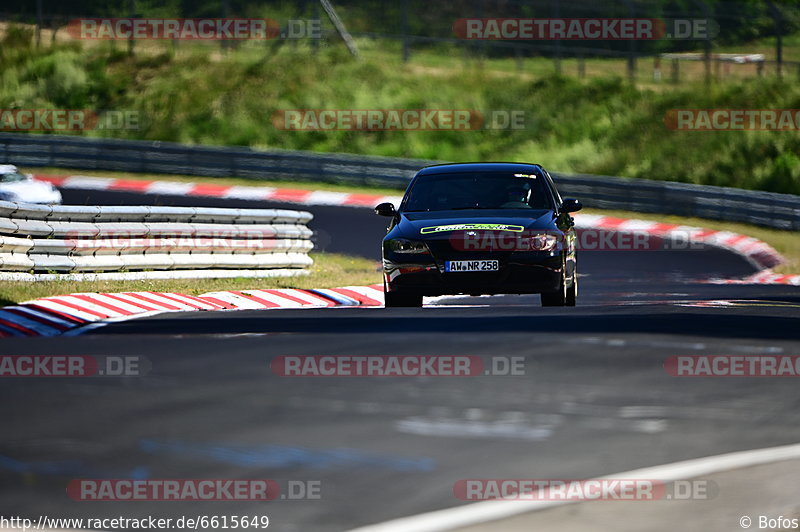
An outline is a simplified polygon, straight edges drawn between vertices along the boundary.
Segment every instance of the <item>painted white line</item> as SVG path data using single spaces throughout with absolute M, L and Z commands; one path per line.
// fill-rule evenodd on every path
M 378 198 L 376 205 L 385 202 L 392 203 L 397 209 L 402 201 L 403 197 L 401 196 L 385 196 Z
M 104 190 L 109 188 L 117 181 L 104 178 L 96 178 L 84 176 L 69 176 L 59 186 L 63 188 L 91 189 L 96 190 Z
M 646 232 L 651 233 L 658 224 L 658 222 L 649 221 L 633 219 L 629 219 L 622 223 L 618 226 L 618 231 L 639 232 Z
M 194 188 L 195 183 L 186 183 L 163 181 L 156 181 L 147 187 L 146 192 L 149 194 L 176 195 L 188 195 L 190 191 Z
M 526 513 L 539 511 L 554 507 L 578 503 L 583 501 L 544 500 L 530 501 L 519 500 L 509 501 L 498 500 L 480 502 L 458 507 L 435 511 L 358 528 L 350 532 L 433 532 L 453 530 L 462 527 L 491 522 Z M 657 479 L 665 483 L 677 480 L 686 480 L 706 475 L 753 466 L 800 458 L 800 443 L 783 446 L 724 454 L 634 470 L 601 477 L 598 479 Z M 542 496 L 547 499 L 547 493 Z
M 231 186 L 222 197 L 229 199 L 258 200 L 268 199 L 275 191 L 275 189 L 271 187 L 247 186 Z
M 340 192 L 318 191 L 313 191 L 306 199 L 303 203 L 317 205 L 339 205 L 344 203 L 349 197 L 351 193 Z

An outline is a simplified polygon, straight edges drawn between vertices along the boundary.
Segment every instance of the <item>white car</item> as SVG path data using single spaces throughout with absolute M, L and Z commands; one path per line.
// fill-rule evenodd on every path
M 51 184 L 46 182 L 35 180 L 32 175 L 20 173 L 15 165 L 0 165 L 0 200 L 22 203 L 53 204 L 60 204 L 62 201 L 61 193 Z

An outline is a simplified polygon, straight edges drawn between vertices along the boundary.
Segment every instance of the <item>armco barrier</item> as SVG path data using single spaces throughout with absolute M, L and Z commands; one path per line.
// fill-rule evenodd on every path
M 309 212 L 271 209 L 229 209 L 184 207 L 46 206 L 0 201 L 0 272 L 21 271 L 70 273 L 157 270 L 204 270 L 204 276 L 209 276 L 208 270 L 276 270 L 297 269 L 299 273 L 313 262 L 307 253 L 314 247 L 311 241 L 312 231 L 305 225 L 313 218 Z
M 402 189 L 418 169 L 435 161 L 289 151 L 259 151 L 238 147 L 214 147 L 192 146 L 156 141 L 134 141 L 84 138 L 75 136 L 0 134 L 0 162 L 30 167 L 52 167 L 177 174 L 218 177 L 239 177 L 257 179 L 304 179 L 329 182 L 377 185 Z M 579 197 L 587 207 L 690 216 L 747 223 L 789 230 L 800 230 L 800 196 L 671 182 L 588 175 L 556 175 L 561 195 Z

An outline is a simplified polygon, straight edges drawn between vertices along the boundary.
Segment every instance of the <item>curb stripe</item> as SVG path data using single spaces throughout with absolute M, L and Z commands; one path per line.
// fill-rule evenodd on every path
M 26 312 L 40 316 L 44 319 L 54 323 L 58 323 L 63 325 L 68 328 L 85 323 L 87 321 L 75 316 L 66 314 L 34 304 L 28 303 L 23 303 L 17 306 L 7 307 L 8 308 L 22 309 Z
M 132 292 L 130 293 L 124 293 L 122 294 L 145 301 L 154 305 L 156 309 L 160 308 L 168 310 L 175 310 L 173 311 L 181 310 L 181 308 L 164 302 L 158 301 L 157 299 L 147 296 L 154 294 L 144 293 L 138 293 Z
M 96 320 L 97 317 L 87 313 L 83 313 L 81 310 L 69 307 L 56 302 L 43 299 L 33 300 L 34 301 L 24 302 L 21 304 L 45 312 L 49 312 L 61 317 L 66 320 L 74 320 L 79 326 Z
M 26 320 L 20 320 L 12 317 L 9 319 L 4 318 L 2 314 L 0 314 L 0 324 L 17 333 L 24 336 L 38 336 L 37 332 L 33 330 L 26 327 L 18 322 L 22 321 L 25 324 Z
M 336 288 L 331 290 L 353 299 L 359 302 L 359 304 L 369 306 L 376 306 L 383 305 L 383 301 L 379 301 L 357 291 L 349 287 L 345 288 Z
M 281 306 L 279 304 L 246 292 L 242 291 L 233 292 L 241 296 L 252 300 L 260 304 L 265 308 L 277 308 Z
M 56 330 L 62 332 L 69 329 L 70 326 L 50 320 L 35 313 L 35 311 L 21 307 L 4 307 L 0 312 L 4 311 L 13 314 L 15 314 L 23 318 L 37 322 L 42 325 Z
M 344 306 L 355 306 L 361 304 L 358 300 L 347 296 L 336 291 L 328 289 L 313 289 L 309 291 L 315 294 L 317 294 L 333 301 L 339 305 Z
M 285 308 L 298 308 L 302 307 L 302 303 L 292 298 L 265 290 L 248 290 L 248 293 L 254 296 L 265 299 L 266 301 L 275 303 L 278 307 Z
M 217 303 L 209 301 L 204 298 L 185 294 L 170 294 L 177 297 L 185 298 L 192 302 L 195 302 L 201 305 L 201 310 L 217 310 L 234 308 L 229 304 L 225 302 Z
M 73 294 L 64 297 L 72 297 L 77 298 L 92 304 L 96 305 L 113 313 L 119 315 L 130 315 L 130 312 L 114 305 L 105 302 L 95 297 L 89 296 L 85 294 Z M 112 315 L 108 316 L 112 318 Z
M 45 298 L 35 301 L 44 302 L 50 302 L 91 315 L 95 316 L 95 318 L 88 321 L 94 321 L 98 318 L 106 318 L 111 316 L 104 313 L 99 312 L 92 308 L 85 305 L 79 305 L 70 301 L 65 299 L 67 296 Z
M 0 331 L 3 337 L 25 337 L 26 335 L 17 330 L 12 327 L 5 325 L 1 319 L 0 322 Z
M 204 308 L 197 305 L 195 302 L 182 300 L 177 298 L 176 294 L 168 293 L 161 293 L 149 292 L 149 294 L 157 296 L 174 302 L 179 303 L 189 308 L 198 310 Z
M 139 301 L 135 301 L 133 297 L 129 295 L 127 298 L 123 297 L 123 294 L 107 293 L 103 293 L 103 295 L 109 298 L 114 299 L 132 306 L 135 306 L 144 311 L 152 311 L 158 309 L 145 305 Z

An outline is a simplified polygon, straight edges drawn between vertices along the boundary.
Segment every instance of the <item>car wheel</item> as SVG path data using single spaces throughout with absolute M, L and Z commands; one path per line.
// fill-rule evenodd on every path
M 571 286 L 567 289 L 565 304 L 567 306 L 575 306 L 577 298 L 578 292 L 578 279 L 577 268 L 573 272 L 573 273 Z
M 543 307 L 558 306 L 566 306 L 568 303 L 569 291 L 566 285 L 566 268 L 562 266 L 562 274 L 559 287 L 557 291 L 548 293 L 541 293 L 541 304 Z
M 386 308 L 395 307 L 422 307 L 422 296 L 385 292 L 384 295 Z

